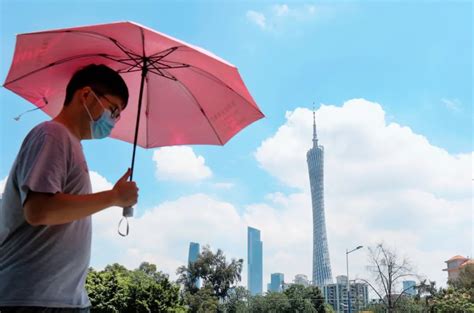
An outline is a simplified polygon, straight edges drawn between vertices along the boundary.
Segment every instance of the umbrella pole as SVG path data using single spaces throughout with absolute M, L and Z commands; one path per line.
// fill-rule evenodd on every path
M 131 169 L 130 181 L 132 181 L 133 177 L 134 166 L 138 136 L 139 127 L 141 111 L 142 101 L 144 86 L 145 78 L 147 74 L 148 70 L 147 65 L 147 58 L 143 58 L 143 65 L 141 77 L 140 90 L 139 94 L 138 107 L 136 125 L 134 141 L 132 158 Z M 126 217 L 132 217 L 133 215 L 133 207 L 125 207 L 127 208 L 123 208 L 123 216 Z

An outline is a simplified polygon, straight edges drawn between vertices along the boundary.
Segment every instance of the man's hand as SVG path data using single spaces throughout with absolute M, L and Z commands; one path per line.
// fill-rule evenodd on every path
M 131 174 L 131 169 L 129 168 L 125 174 L 117 181 L 112 190 L 115 195 L 115 205 L 122 207 L 128 207 L 132 206 L 137 203 L 138 195 L 138 189 L 135 182 L 131 181 L 131 182 L 127 181 Z

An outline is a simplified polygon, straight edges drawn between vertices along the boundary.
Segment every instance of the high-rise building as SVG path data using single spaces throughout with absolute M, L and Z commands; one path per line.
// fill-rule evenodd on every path
M 192 242 L 191 241 L 189 245 L 188 260 L 188 264 L 190 264 L 196 261 L 198 258 L 200 254 L 200 247 L 199 243 Z M 200 280 L 199 278 L 196 282 L 196 287 L 199 288 L 200 288 Z
M 403 290 L 404 294 L 411 296 L 415 296 L 416 292 L 415 285 L 416 287 L 416 282 L 414 281 L 408 280 L 402 282 L 403 286 Z
M 316 128 L 315 114 L 313 111 L 313 147 L 307 153 L 307 164 L 308 164 L 312 203 L 313 217 L 313 249 L 312 272 L 312 283 L 320 287 L 324 285 L 332 283 L 332 276 L 326 231 L 324 204 L 324 148 L 318 142 Z
M 339 312 L 348 313 L 347 281 L 347 276 L 341 275 L 336 278 L 337 283 L 333 284 L 329 284 L 322 286 L 322 292 L 324 296 L 326 302 L 332 306 L 336 312 L 341 313 Z M 358 312 L 369 304 L 368 288 L 367 284 L 362 283 L 358 283 L 350 282 L 350 288 L 351 310 L 353 312 Z
M 257 229 L 248 226 L 248 285 L 248 289 L 251 295 L 262 294 L 263 266 L 263 244 L 260 238 L 260 231 Z
M 269 285 L 268 286 L 268 291 L 277 292 L 281 292 L 283 291 L 284 279 L 284 274 L 282 273 L 272 273 L 271 276 L 271 281 Z

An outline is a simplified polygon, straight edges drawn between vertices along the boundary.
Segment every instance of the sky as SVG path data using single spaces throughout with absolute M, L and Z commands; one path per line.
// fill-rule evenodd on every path
M 144 261 L 153 262 L 174 280 L 178 266 L 186 264 L 189 241 L 222 249 L 229 258 L 244 258 L 242 285 L 247 286 L 247 225 L 260 229 L 263 242 L 264 290 L 273 272 L 285 273 L 285 282 L 291 282 L 296 274 L 311 275 L 312 241 L 311 208 L 306 153 L 312 144 L 312 111 L 315 107 L 319 143 L 325 147 L 325 199 L 326 223 L 333 278 L 346 273 L 345 251 L 359 245 L 366 247 L 350 255 L 350 278 L 367 278 L 368 248 L 382 241 L 412 262 L 415 272 L 442 285 L 446 284 L 445 261 L 455 255 L 473 256 L 473 238 L 472 180 L 473 172 L 472 77 L 473 5 L 467 1 L 346 1 L 342 2 L 202 1 L 0 1 L 0 78 L 4 82 L 12 59 L 17 34 L 36 31 L 129 20 L 136 22 L 207 50 L 237 66 L 248 89 L 266 117 L 240 132 L 224 146 L 184 146 L 145 150 L 138 148 L 134 178 L 141 191 L 134 218 L 130 220 L 130 235 L 124 239 L 117 234 L 117 225 L 121 217 L 121 208 L 110 208 L 93 216 L 94 234 L 91 265 L 98 269 L 115 262 L 134 268 Z M 22 141 L 31 128 L 50 117 L 40 111 L 26 114 L 17 122 L 13 118 L 34 106 L 4 88 L 0 88 L 0 192 Z M 111 139 L 83 142 L 94 191 L 109 189 L 130 165 L 132 149 L 130 144 Z

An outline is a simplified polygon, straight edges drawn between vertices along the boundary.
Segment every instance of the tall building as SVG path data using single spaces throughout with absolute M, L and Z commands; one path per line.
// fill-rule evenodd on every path
M 282 273 L 272 273 L 271 276 L 271 281 L 269 285 L 268 286 L 268 291 L 277 292 L 281 292 L 283 291 L 284 279 L 284 274 Z
M 313 284 L 321 287 L 324 285 L 332 283 L 332 276 L 326 231 L 324 204 L 324 147 L 318 144 L 315 118 L 315 114 L 313 111 L 313 147 L 307 153 L 307 160 L 311 190 L 313 217 L 313 249 L 312 272 L 312 278 Z
M 336 312 L 341 313 L 348 313 L 347 281 L 347 276 L 341 275 L 337 277 L 337 283 L 333 283 L 322 286 L 322 292 L 324 296 L 326 302 L 332 306 Z M 350 285 L 351 312 L 358 312 L 363 309 L 367 307 L 369 303 L 368 285 L 363 283 L 357 283 L 351 282 Z
M 190 264 L 194 262 L 198 259 L 200 252 L 200 247 L 199 243 L 191 242 L 190 241 L 188 256 L 188 264 Z M 199 288 L 200 288 L 200 280 L 199 278 L 196 282 L 196 287 Z
M 416 282 L 411 280 L 407 280 L 402 282 L 403 286 L 403 290 L 406 295 L 410 296 L 414 296 L 416 295 L 416 291 L 415 286 L 416 288 Z
M 251 295 L 262 294 L 263 266 L 263 244 L 260 238 L 260 231 L 257 229 L 248 226 L 248 285 L 248 289 Z

